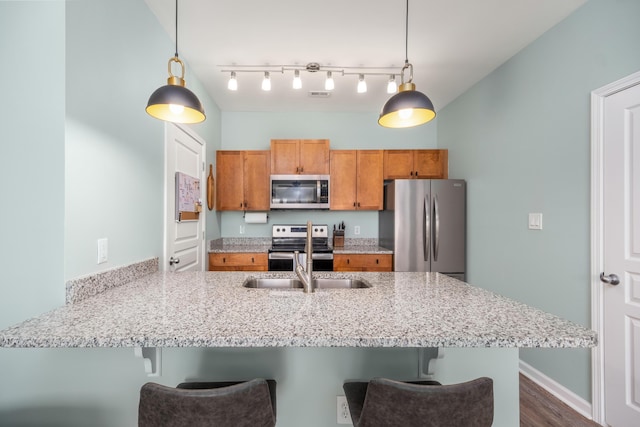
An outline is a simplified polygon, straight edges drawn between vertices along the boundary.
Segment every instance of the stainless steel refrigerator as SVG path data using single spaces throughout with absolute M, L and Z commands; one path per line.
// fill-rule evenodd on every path
M 428 271 L 444 273 L 464 281 L 466 260 L 466 182 L 462 180 L 434 180 L 406 179 L 391 181 L 385 184 L 384 199 L 384 210 L 379 212 L 379 245 L 394 251 L 394 271 Z

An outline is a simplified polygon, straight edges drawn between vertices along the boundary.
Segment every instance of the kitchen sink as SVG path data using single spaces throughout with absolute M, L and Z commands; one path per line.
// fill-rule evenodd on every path
M 278 289 L 302 289 L 303 285 L 301 281 L 297 279 L 267 278 L 248 278 L 243 284 L 244 287 L 249 288 Z M 372 286 L 364 281 L 359 279 L 337 278 L 339 279 L 329 278 L 317 278 L 313 280 L 315 289 L 346 289 L 369 288 Z

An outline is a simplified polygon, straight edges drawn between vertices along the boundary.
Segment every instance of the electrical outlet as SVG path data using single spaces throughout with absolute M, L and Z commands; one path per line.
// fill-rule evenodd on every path
M 360 233 L 360 226 L 355 226 L 354 229 L 354 235 L 359 235 Z
M 350 425 L 352 424 L 351 417 L 347 401 L 345 396 L 337 396 L 337 424 L 343 424 Z
M 242 234 L 246 233 L 245 232 L 245 227 L 244 225 L 240 225 L 239 233 Z
M 107 238 L 97 239 L 97 264 L 99 264 L 104 263 L 108 261 L 108 240 Z

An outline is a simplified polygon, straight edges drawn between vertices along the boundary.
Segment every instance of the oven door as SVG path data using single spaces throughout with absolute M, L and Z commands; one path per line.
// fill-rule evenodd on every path
M 268 271 L 294 271 L 294 258 L 295 254 L 291 252 L 270 252 L 268 258 Z M 333 271 L 333 253 L 313 253 L 312 257 L 313 261 L 313 271 Z M 299 253 L 299 262 L 304 266 L 306 263 L 306 253 Z
M 268 256 L 268 271 L 294 271 L 294 260 L 293 262 L 294 253 L 288 252 L 270 252 Z

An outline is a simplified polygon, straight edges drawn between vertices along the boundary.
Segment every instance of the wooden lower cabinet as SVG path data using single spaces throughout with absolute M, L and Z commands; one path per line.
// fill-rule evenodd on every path
M 268 254 L 264 253 L 209 253 L 209 271 L 268 271 Z
M 372 271 L 387 272 L 392 271 L 393 267 L 392 259 L 393 255 L 389 254 L 334 254 L 334 271 Z

